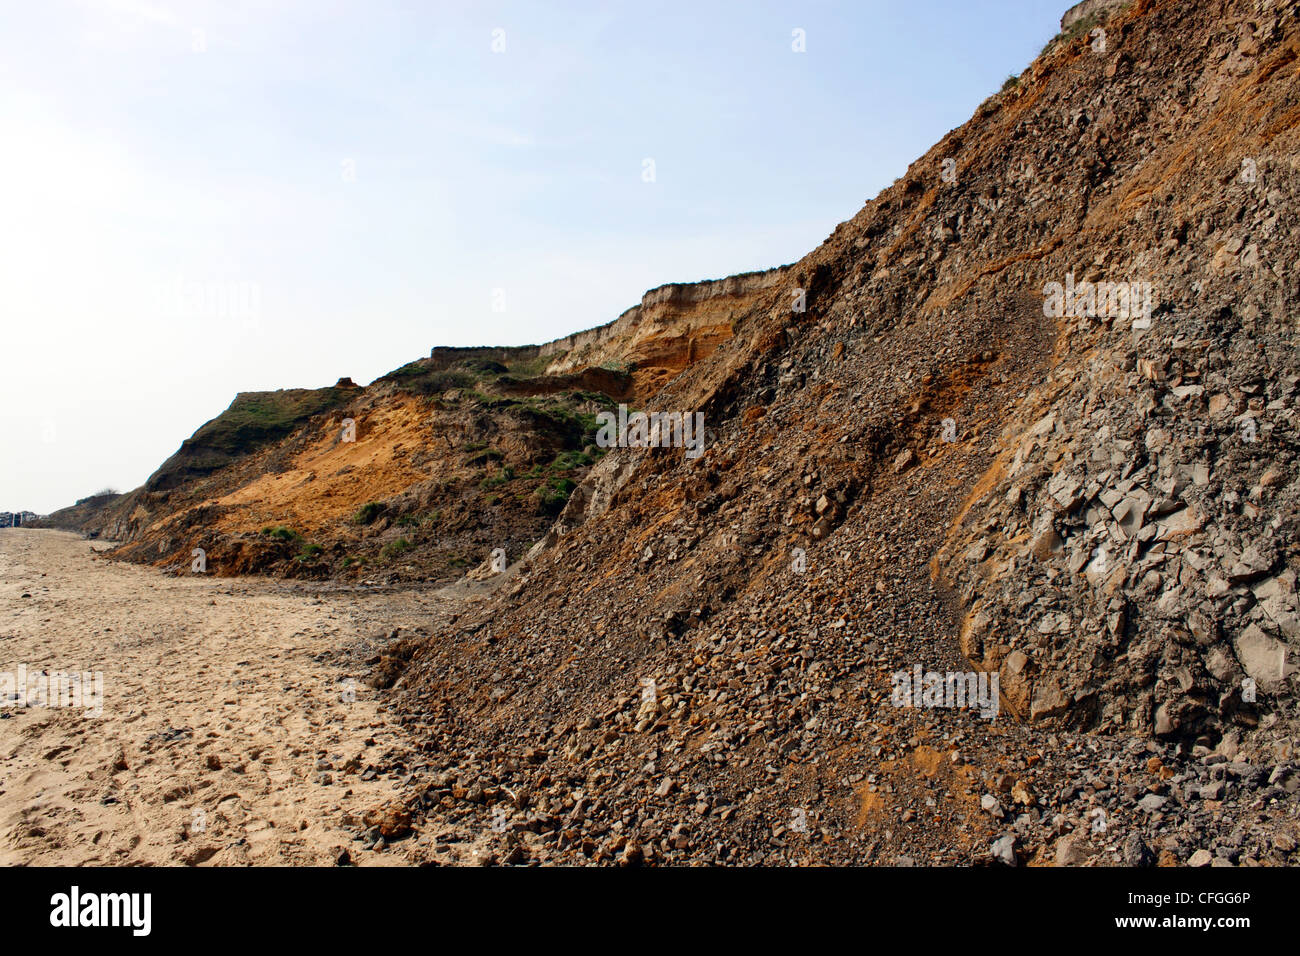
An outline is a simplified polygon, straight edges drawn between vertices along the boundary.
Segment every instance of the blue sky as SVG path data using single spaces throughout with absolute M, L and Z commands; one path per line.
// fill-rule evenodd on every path
M 9 439 L 0 472 L 0 509 L 53 510 L 103 486 L 134 487 L 240 390 L 327 386 L 345 374 L 364 384 L 434 346 L 539 343 L 614 318 L 653 286 L 763 268 L 800 259 L 1030 60 L 1056 31 L 1066 0 L 619 3 L 168 2 L 161 0 L 8 3 L 0 43 L 0 310 L 8 362 L 0 383 L 0 423 Z M 794 30 L 804 31 L 806 51 L 794 52 Z

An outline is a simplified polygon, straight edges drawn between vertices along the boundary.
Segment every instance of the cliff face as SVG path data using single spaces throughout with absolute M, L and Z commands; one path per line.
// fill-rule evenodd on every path
M 282 393 L 243 396 L 191 438 L 148 484 L 97 509 L 72 515 L 79 529 L 120 543 L 111 555 L 189 574 L 194 549 L 203 550 L 207 573 L 219 576 L 256 573 L 383 582 L 454 579 L 498 548 L 517 557 L 544 533 L 572 489 L 601 451 L 594 444 L 595 412 L 626 395 L 626 377 L 610 373 L 554 379 L 524 375 L 484 358 L 459 356 L 453 363 L 414 362 L 365 388 L 301 390 L 306 397 L 333 396 L 324 409 L 268 429 L 247 429 L 249 407 L 262 408 Z M 222 461 L 210 462 L 205 452 L 218 438 Z M 612 396 L 583 388 L 605 384 Z
M 122 499 L 122 495 L 115 492 L 107 491 L 80 499 L 73 505 L 59 510 L 38 519 L 21 522 L 36 527 L 53 528 L 76 531 L 86 530 L 96 521 L 100 514 Z
M 637 394 L 648 398 L 687 366 L 703 359 L 732 336 L 732 322 L 750 306 L 757 295 L 781 283 L 788 266 L 695 283 L 666 284 L 646 292 L 640 304 L 628 310 L 611 323 L 542 345 L 540 355 L 552 358 L 547 367 L 548 374 L 563 374 L 579 368 L 612 364 L 628 367 L 633 377 Z
M 342 403 L 354 387 L 347 379 L 347 384 L 325 389 L 294 389 L 269 392 L 240 393 L 224 413 L 204 425 L 146 481 L 145 489 L 152 492 L 166 491 L 215 472 L 254 450 L 276 442 L 293 432 L 314 416 Z
M 701 282 L 664 284 L 645 293 L 640 303 L 608 323 L 539 345 L 508 347 L 434 347 L 428 359 L 420 363 L 432 370 L 444 370 L 466 361 L 537 366 L 546 375 L 532 383 L 539 391 L 555 390 L 557 382 L 575 381 L 582 376 L 601 369 L 629 371 L 631 388 L 622 387 L 624 394 L 644 401 L 685 368 L 705 358 L 732 335 L 732 322 L 751 305 L 756 296 L 780 283 L 789 267 L 781 267 Z
M 450 579 L 481 563 L 497 547 L 515 559 L 541 538 L 573 488 L 603 451 L 595 443 L 595 413 L 619 402 L 642 403 L 689 364 L 701 360 L 731 335 L 731 317 L 782 274 L 775 270 L 703 283 L 665 285 L 646 294 L 641 304 L 606 326 L 537 347 L 440 347 L 361 390 L 346 378 L 331 388 L 240 394 L 226 411 L 201 427 L 141 488 L 123 497 L 59 513 L 59 524 L 121 542 L 114 555 L 186 572 L 195 548 L 203 549 L 211 574 L 255 573 L 385 580 Z
M 548 534 L 493 601 L 417 651 L 402 682 L 408 708 L 437 746 L 438 779 L 424 808 L 441 825 L 486 814 L 454 796 L 468 779 L 531 794 L 528 814 L 562 858 L 726 862 L 962 862 L 1023 860 L 1186 861 L 1194 852 L 1284 863 L 1297 843 L 1279 813 L 1255 813 L 1293 777 L 1295 720 L 1283 704 L 1294 691 L 1300 527 L 1300 362 L 1294 345 L 1300 259 L 1295 158 L 1300 141 L 1300 37 L 1294 5 L 1141 0 L 1103 18 L 1106 45 L 1068 34 L 826 241 L 731 316 L 732 334 L 653 397 L 653 409 L 703 411 L 711 445 L 699 460 L 672 449 L 618 448 L 594 466 Z M 995 723 L 896 693 L 894 677 L 914 670 L 997 675 L 1000 713 Z M 1102 846 L 1087 825 L 1099 809 L 1111 824 Z M 1197 797 L 1203 786 L 1217 795 L 1213 823 Z M 807 312 L 791 311 L 793 289 L 806 291 Z M 1233 831 L 1232 847 L 1205 834 Z

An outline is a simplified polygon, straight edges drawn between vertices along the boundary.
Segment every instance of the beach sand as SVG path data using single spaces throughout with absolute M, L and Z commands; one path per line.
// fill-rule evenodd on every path
M 0 530 L 0 673 L 52 671 L 103 672 L 102 715 L 84 698 L 81 706 L 24 706 L 10 697 L 0 709 L 0 865 L 333 865 L 345 848 L 354 864 L 410 863 L 401 839 L 378 853 L 355 841 L 367 813 L 401 806 L 409 795 L 411 741 L 363 680 L 365 656 L 375 654 L 376 632 L 425 621 L 434 597 L 366 595 L 289 582 L 162 573 L 98 556 L 109 545 L 53 530 Z

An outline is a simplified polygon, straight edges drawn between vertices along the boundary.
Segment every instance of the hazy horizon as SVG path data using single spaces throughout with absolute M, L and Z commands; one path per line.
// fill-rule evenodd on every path
M 759 3 L 741 13 L 722 5 L 572 4 L 564 17 L 517 3 L 413 9 L 400 3 L 257 5 L 100 0 L 15 8 L 0 44 L 0 107 L 9 145 L 0 155 L 5 338 L 11 361 L 3 381 L 3 424 L 14 449 L 0 475 L 0 510 L 48 513 L 107 486 L 129 492 L 240 392 L 326 386 L 346 375 L 362 385 L 440 345 L 533 345 L 609 322 L 657 285 L 722 277 L 798 261 L 1029 62 L 1056 31 L 1067 3 L 998 0 L 978 6 L 933 0 L 906 6 Z

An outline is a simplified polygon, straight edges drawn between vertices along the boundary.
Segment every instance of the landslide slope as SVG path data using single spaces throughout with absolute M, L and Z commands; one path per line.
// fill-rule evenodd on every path
M 713 440 L 698 460 L 677 449 L 616 448 L 591 469 L 552 528 L 490 600 L 416 648 L 398 688 L 427 741 L 429 787 L 419 802 L 437 859 L 457 859 L 454 843 L 487 834 L 506 860 L 784 862 L 1287 862 L 1296 845 L 1292 658 L 1296 641 L 1297 444 L 1295 331 L 1300 37 L 1292 4 L 1142 0 L 1095 15 L 1102 37 L 1079 30 L 1060 37 L 1024 72 L 768 289 L 758 291 L 716 352 L 684 369 L 647 403 L 657 411 L 704 411 Z M 913 669 L 995 671 L 1002 682 L 1001 713 L 991 722 L 968 710 L 895 706 L 892 675 Z M 1048 283 L 1150 283 L 1151 314 L 1050 315 Z

